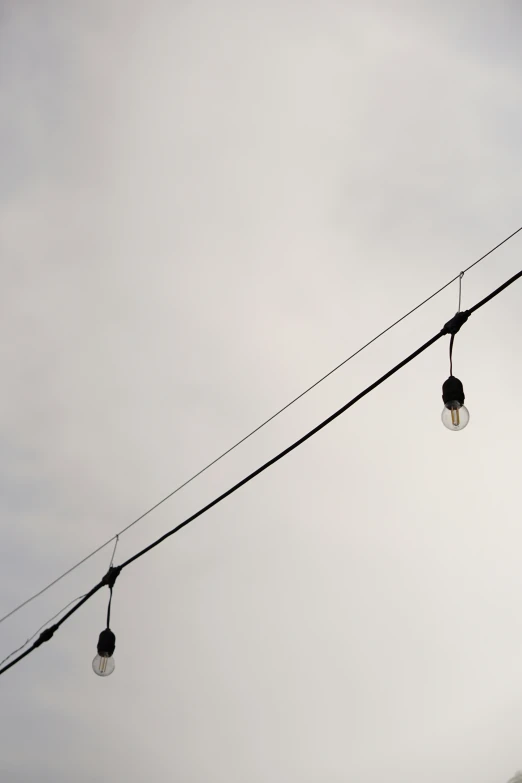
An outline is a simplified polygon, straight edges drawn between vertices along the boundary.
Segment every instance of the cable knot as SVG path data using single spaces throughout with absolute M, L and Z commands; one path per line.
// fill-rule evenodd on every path
M 33 647 L 38 647 L 44 643 L 50 641 L 54 634 L 56 630 L 58 630 L 59 626 L 55 624 L 55 625 L 49 627 L 43 630 L 39 637 L 34 643 Z
M 115 582 L 121 571 L 121 566 L 111 566 L 102 580 L 102 585 L 105 585 L 112 589 L 114 586 Z
M 448 334 L 455 335 L 459 331 L 462 326 L 468 320 L 470 313 L 468 309 L 467 311 L 457 312 L 454 317 L 447 322 L 444 326 L 442 330 L 442 334 Z

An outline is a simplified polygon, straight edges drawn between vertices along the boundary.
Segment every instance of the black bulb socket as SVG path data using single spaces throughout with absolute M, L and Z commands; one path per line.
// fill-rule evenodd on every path
M 457 402 L 461 405 L 464 405 L 465 396 L 462 382 L 457 378 L 451 375 L 444 383 L 442 387 L 442 397 L 445 405 L 451 402 Z
M 105 657 L 112 657 L 115 649 L 116 638 L 114 633 L 108 628 L 103 631 L 100 634 L 97 646 L 97 650 L 99 655 Z

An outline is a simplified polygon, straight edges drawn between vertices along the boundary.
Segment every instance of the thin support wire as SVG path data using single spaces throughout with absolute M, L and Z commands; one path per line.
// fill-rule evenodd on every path
M 109 568 L 112 568 L 116 551 L 119 541 L 119 534 L 117 534 L 115 538 L 115 542 L 112 554 Z
M 458 311 L 460 314 L 461 310 L 462 292 L 462 280 L 464 276 L 465 272 L 463 271 L 462 271 L 459 276 L 459 296 Z

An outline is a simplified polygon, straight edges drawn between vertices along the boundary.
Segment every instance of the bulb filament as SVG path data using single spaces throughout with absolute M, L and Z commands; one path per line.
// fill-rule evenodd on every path
M 460 426 L 460 420 L 459 409 L 457 408 L 452 408 L 451 411 L 451 415 L 452 425 L 456 427 Z

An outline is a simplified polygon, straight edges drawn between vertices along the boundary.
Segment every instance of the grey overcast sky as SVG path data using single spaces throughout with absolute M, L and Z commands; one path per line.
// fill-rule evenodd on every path
M 0 614 L 4 613 L 103 541 L 522 223 L 522 13 L 518 2 L 266 1 L 3 0 L 0 4 L 0 214 L 1 302 L 0 469 L 1 495 Z M 121 575 L 115 590 L 112 625 L 117 637 L 115 675 L 96 678 L 90 667 L 105 616 L 107 591 L 93 599 L 44 647 L 1 678 L 0 778 L 7 783 L 172 783 L 505 783 L 522 765 L 522 594 L 520 488 L 522 282 L 470 318 L 455 343 L 455 373 L 464 381 L 472 422 L 460 435 L 447 432 L 440 423 L 442 383 L 449 373 L 445 339 L 302 448 Z M 457 307 L 456 283 L 122 538 L 115 561 L 129 557 L 323 418 L 440 329 Z M 109 547 L 0 627 L 0 659 L 63 605 L 89 588 L 108 569 Z M 522 238 L 517 238 L 464 276 L 463 303 L 467 308 L 522 267 Z

